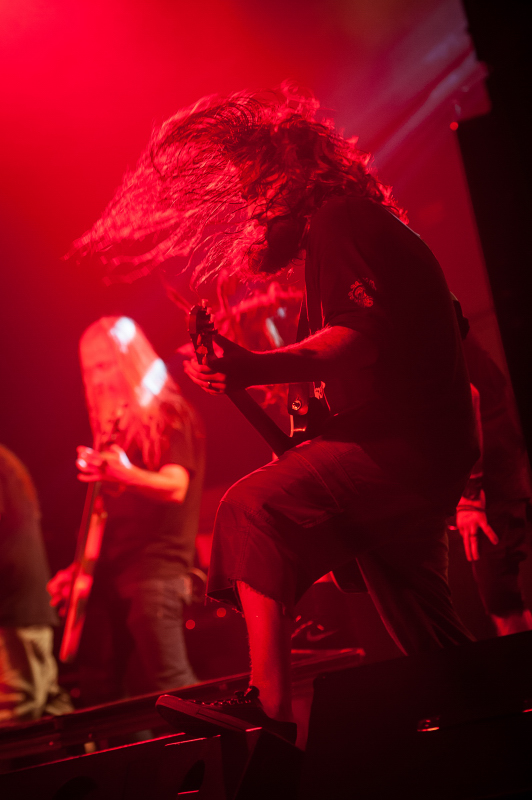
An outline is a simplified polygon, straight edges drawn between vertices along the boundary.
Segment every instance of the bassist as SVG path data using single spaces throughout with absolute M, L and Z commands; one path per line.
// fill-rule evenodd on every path
M 204 466 L 202 426 L 139 327 L 130 318 L 104 317 L 89 327 L 80 340 L 80 357 L 95 448 L 78 447 L 79 480 L 90 485 L 101 481 L 103 502 L 108 515 L 95 574 L 79 656 L 82 702 L 87 705 L 190 684 L 197 680 L 187 657 L 182 630 L 182 603 L 190 601 L 192 565 Z M 58 603 L 68 590 L 72 569 L 58 573 L 51 583 L 53 602 Z M 106 437 L 107 420 L 119 417 L 116 443 L 97 447 Z

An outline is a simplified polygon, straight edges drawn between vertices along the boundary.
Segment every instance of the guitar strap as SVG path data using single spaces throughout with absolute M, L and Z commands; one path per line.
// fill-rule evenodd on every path
M 322 324 L 321 305 L 318 300 L 318 295 L 311 282 L 309 288 L 303 297 L 298 325 L 296 341 L 300 341 L 321 328 Z M 344 593 L 363 593 L 368 591 L 357 560 L 353 559 L 352 561 L 334 570 L 332 574 L 333 580 L 338 589 Z M 288 395 L 288 412 L 294 414 L 293 404 L 297 399 L 297 384 L 290 384 Z M 324 404 L 323 385 L 319 388 L 314 385 L 314 394 Z M 293 385 L 295 389 L 291 395 Z M 307 272 L 307 281 L 309 277 Z
M 308 320 L 307 299 L 306 291 L 303 297 L 299 316 L 296 339 L 296 342 L 299 342 L 310 335 L 310 329 Z
M 297 414 L 302 407 L 307 408 L 309 399 L 313 397 L 317 398 L 324 407 L 324 417 L 328 413 L 328 409 L 324 395 L 324 385 L 322 382 L 319 386 L 314 383 L 306 384 L 289 384 L 288 391 L 288 413 L 291 415 Z M 301 306 L 297 329 L 296 342 L 301 341 L 317 330 L 321 327 L 321 322 L 315 327 L 309 324 L 308 296 L 306 292 L 303 298 Z M 321 306 L 318 310 L 318 314 L 314 313 L 313 318 L 313 322 L 318 322 L 318 317 L 321 321 Z
M 323 326 L 323 318 L 317 277 L 310 272 L 308 265 L 305 266 L 305 276 L 306 290 L 303 298 L 298 325 L 297 338 L 298 342 L 321 329 Z M 325 400 L 324 393 L 325 386 L 322 382 L 319 386 L 315 384 L 313 394 L 322 404 L 328 413 L 328 407 Z
M 298 414 L 301 410 L 308 408 L 308 401 L 312 391 L 312 384 L 306 384 L 290 383 L 288 387 L 287 404 L 287 408 L 289 415 L 293 416 Z M 296 342 L 302 341 L 310 334 L 307 313 L 306 292 L 302 300 L 297 329 Z

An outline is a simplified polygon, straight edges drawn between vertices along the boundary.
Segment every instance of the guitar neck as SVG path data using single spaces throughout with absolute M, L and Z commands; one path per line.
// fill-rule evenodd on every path
M 96 500 L 100 493 L 102 484 L 100 480 L 89 484 L 87 489 L 77 541 L 76 545 L 75 562 L 81 564 L 87 540 L 92 515 Z
M 294 445 L 294 441 L 286 434 L 277 425 L 254 399 L 244 390 L 228 392 L 227 396 L 264 439 L 276 455 L 280 456 Z M 192 340 L 198 363 L 206 365 L 208 357 L 214 357 L 213 338 L 216 333 L 213 323 L 211 313 L 205 300 L 200 305 L 196 305 L 191 311 L 189 318 L 189 333 Z M 218 341 L 225 354 L 227 347 L 236 346 L 223 336 L 218 336 Z
M 253 398 L 244 389 L 226 394 L 229 398 L 250 423 L 264 439 L 276 455 L 280 456 L 294 445 L 294 440 L 282 431 L 279 427 Z

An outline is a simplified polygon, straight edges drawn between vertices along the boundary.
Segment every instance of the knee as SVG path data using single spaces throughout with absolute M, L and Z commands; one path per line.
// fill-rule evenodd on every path
M 216 518 L 216 526 L 226 525 L 241 527 L 248 518 L 253 515 L 254 511 L 258 509 L 260 504 L 258 500 L 251 484 L 244 479 L 231 487 L 227 491 L 222 498 L 218 507 Z
M 220 504 L 220 508 L 223 506 L 237 506 L 243 508 L 254 507 L 256 503 L 256 497 L 264 491 L 264 484 L 260 479 L 256 480 L 256 473 L 251 473 L 240 480 L 229 488 L 223 496 Z

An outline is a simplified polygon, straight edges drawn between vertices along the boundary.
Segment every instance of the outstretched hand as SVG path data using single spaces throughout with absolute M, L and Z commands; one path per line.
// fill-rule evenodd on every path
M 484 493 L 481 491 L 481 497 L 477 500 L 473 500 L 466 498 L 462 498 L 458 506 L 456 514 L 456 521 L 457 527 L 462 537 L 467 561 L 476 561 L 480 559 L 479 546 L 479 537 L 481 532 L 487 537 L 492 544 L 497 544 L 499 540 L 497 535 L 488 522 L 485 510 L 485 502 Z

